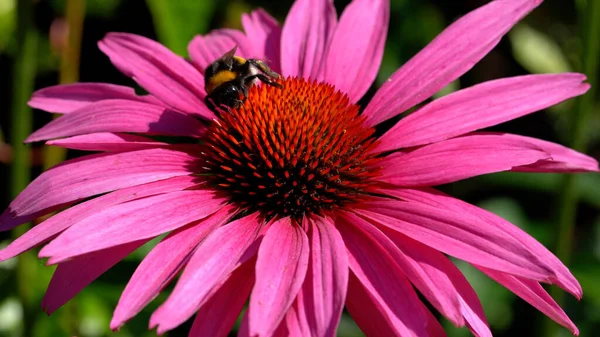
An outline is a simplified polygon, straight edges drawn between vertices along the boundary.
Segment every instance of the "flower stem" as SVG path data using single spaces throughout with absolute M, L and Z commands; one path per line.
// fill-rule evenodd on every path
M 582 61 L 583 66 L 582 72 L 588 76 L 588 81 L 591 85 L 591 89 L 584 95 L 578 98 L 572 124 L 571 133 L 570 147 L 584 153 L 587 147 L 590 117 L 594 107 L 597 85 L 598 64 L 600 57 L 600 14 L 600 1 L 588 0 L 587 6 L 583 6 L 580 16 L 584 25 L 582 30 L 584 47 Z M 568 175 L 564 177 L 559 204 L 559 229 L 557 235 L 557 243 L 556 252 L 558 257 L 568 266 L 571 256 L 579 193 L 577 186 L 577 175 Z M 564 293 L 556 288 L 552 288 L 552 294 L 560 305 L 564 300 Z M 552 327 L 554 331 L 557 326 Z M 553 333 L 546 336 L 553 336 Z
M 64 84 L 76 82 L 79 80 L 80 54 L 83 24 L 85 13 L 85 0 L 68 0 L 66 3 L 66 16 L 68 41 L 66 46 L 61 52 L 60 64 L 59 83 Z M 63 161 L 66 157 L 66 149 L 47 145 L 44 149 L 44 171 Z
M 11 141 L 13 149 L 13 163 L 11 167 L 11 195 L 14 197 L 23 190 L 30 180 L 30 146 L 23 143 L 24 139 L 32 132 L 32 110 L 26 105 L 33 91 L 36 69 L 37 35 L 32 22 L 32 1 L 19 1 L 17 7 L 17 53 L 15 59 L 13 70 L 13 99 L 11 113 L 11 121 L 12 129 Z
M 11 115 L 11 140 L 13 151 L 13 161 L 11 167 L 10 191 L 13 197 L 20 193 L 30 181 L 30 161 L 31 155 L 30 146 L 23 144 L 23 140 L 32 132 L 32 112 L 27 103 L 33 91 L 35 82 L 38 40 L 38 36 L 33 23 L 33 1 L 17 1 L 17 28 L 16 32 L 17 50 L 13 68 L 13 91 Z M 30 337 L 36 313 L 34 288 L 31 283 L 35 281 L 36 260 L 34 253 L 25 253 L 18 257 L 16 269 L 16 288 L 20 301 L 23 306 L 23 335 Z M 29 225 L 22 225 L 13 231 L 13 236 L 18 237 L 28 229 Z

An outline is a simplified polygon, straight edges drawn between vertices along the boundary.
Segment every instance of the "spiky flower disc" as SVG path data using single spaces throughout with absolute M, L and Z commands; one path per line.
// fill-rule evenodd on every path
M 214 120 L 205 138 L 206 146 L 206 168 L 214 185 L 230 196 L 233 201 L 254 210 L 261 210 L 263 214 L 300 217 L 308 212 L 320 214 L 322 210 L 344 205 L 354 201 L 367 193 L 377 171 L 377 160 L 371 153 L 374 129 L 365 127 L 357 105 L 350 103 L 348 97 L 327 84 L 296 78 L 289 78 L 281 81 L 285 89 L 264 85 L 252 88 L 244 105 L 238 109 L 222 112 L 219 118 Z

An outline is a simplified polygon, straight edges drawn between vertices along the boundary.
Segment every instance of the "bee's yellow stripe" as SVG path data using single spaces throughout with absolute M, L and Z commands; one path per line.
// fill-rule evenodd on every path
M 214 76 L 209 79 L 208 78 L 208 83 L 206 84 L 206 88 L 207 94 L 209 94 L 218 87 L 224 83 L 228 82 L 235 79 L 237 75 L 235 74 L 237 73 L 227 70 L 222 70 L 213 75 Z
M 246 63 L 247 62 L 246 59 L 243 58 L 239 56 L 233 56 L 233 59 L 240 65 L 242 65 Z

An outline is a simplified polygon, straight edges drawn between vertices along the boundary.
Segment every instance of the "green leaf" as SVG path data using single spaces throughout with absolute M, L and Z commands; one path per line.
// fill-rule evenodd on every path
M 532 73 L 556 73 L 572 71 L 571 67 L 560 47 L 550 37 L 539 31 L 525 24 L 521 24 L 512 29 L 509 35 L 515 59 L 525 68 Z
M 215 6 L 215 2 L 210 1 L 182 0 L 175 1 L 171 0 L 147 0 L 146 2 L 150 10 L 157 33 L 158 39 L 170 49 L 180 55 L 185 55 L 187 46 L 190 40 L 196 35 L 201 33 L 205 33 L 209 26 L 210 22 Z

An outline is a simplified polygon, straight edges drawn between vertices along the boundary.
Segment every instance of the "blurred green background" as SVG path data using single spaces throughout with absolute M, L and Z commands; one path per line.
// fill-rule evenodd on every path
M 79 156 L 82 152 L 49 149 L 39 144 L 24 146 L 21 141 L 33 130 L 41 127 L 53 117 L 49 114 L 29 109 L 25 104 L 33 90 L 54 84 L 81 81 L 134 85 L 133 81 L 120 74 L 97 48 L 96 42 L 110 31 L 130 32 L 157 39 L 181 55 L 186 55 L 186 45 L 193 36 L 220 27 L 240 28 L 240 14 L 261 6 L 283 23 L 292 1 L 240 0 L 231 1 L 189 0 L 0 0 L 0 131 L 0 205 L 3 210 L 15 195 L 42 170 L 68 158 Z M 582 336 L 597 336 L 600 325 L 600 176 L 596 174 L 573 175 L 501 173 L 473 179 L 441 187 L 447 192 L 496 213 L 523 228 L 556 253 L 571 269 L 583 286 L 584 298 L 580 302 L 558 291 L 552 293 L 579 328 Z M 111 332 L 108 327 L 112 311 L 125 284 L 150 247 L 145 246 L 102 276 L 68 304 L 48 318 L 41 309 L 40 302 L 53 271 L 31 253 L 0 264 L 0 337 L 17 336 L 156 336 L 147 327 L 150 314 L 165 297 L 160 297 L 118 332 Z M 594 88 L 597 84 L 600 36 L 600 0 L 577 1 L 547 0 L 510 32 L 493 51 L 461 79 L 442 90 L 441 95 L 491 79 L 524 74 L 580 71 L 587 74 Z M 462 15 L 488 1 L 484 0 L 393 0 L 390 26 L 383 63 L 377 81 L 365 98 L 365 103 L 383 81 L 450 23 Z M 597 90 L 593 89 L 583 97 L 499 126 L 492 129 L 536 137 L 571 146 L 598 158 L 600 154 L 600 120 Z M 473 269 L 458 262 L 479 295 L 495 336 L 569 336 L 569 332 L 551 321 L 538 311 Z M 344 315 L 338 336 L 363 336 L 348 315 Z M 12 232 L 0 232 L 0 248 L 25 230 L 25 225 Z M 469 336 L 468 330 L 455 328 L 441 317 L 449 336 Z M 171 332 L 167 336 L 186 336 L 190 326 L 190 322 Z M 340 12 L 349 1 L 336 1 L 336 6 Z

